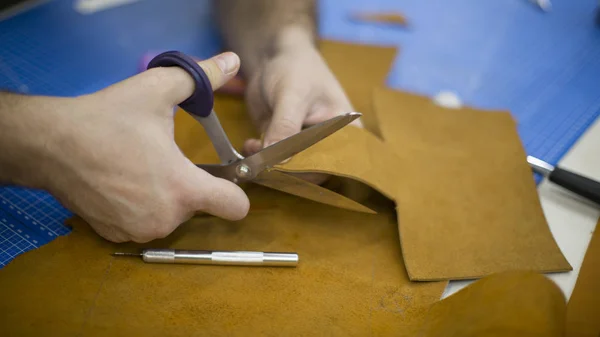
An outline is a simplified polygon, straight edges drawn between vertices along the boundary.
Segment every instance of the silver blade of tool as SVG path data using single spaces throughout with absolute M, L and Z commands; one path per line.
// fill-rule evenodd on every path
M 333 118 L 303 130 L 296 134 L 274 144 L 242 160 L 238 166 L 238 172 L 240 168 L 246 172 L 241 172 L 243 176 L 243 180 L 251 180 L 257 176 L 260 172 L 275 165 L 280 163 L 285 160 L 306 149 L 337 131 L 363 115 L 359 113 L 351 112 Z
M 551 182 L 560 186 L 596 204 L 600 205 L 600 182 L 594 180 L 585 176 L 567 170 L 560 167 L 556 167 L 537 158 L 528 155 L 527 160 L 533 171 L 544 176 L 546 178 Z
M 555 167 L 546 162 L 532 156 L 527 156 L 527 161 L 533 171 L 544 176 L 548 176 L 549 175 L 554 171 Z
M 215 177 L 225 179 L 230 181 L 237 182 L 236 165 L 209 164 L 196 164 L 197 167 L 205 171 Z

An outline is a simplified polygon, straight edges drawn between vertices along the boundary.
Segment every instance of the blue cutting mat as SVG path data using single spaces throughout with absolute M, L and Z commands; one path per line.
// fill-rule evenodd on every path
M 519 123 L 519 131 L 527 152 L 555 164 L 600 113 L 600 92 L 597 87 L 600 76 L 600 29 L 593 25 L 597 0 L 553 1 L 553 11 L 544 14 L 526 0 L 496 1 L 464 0 L 370 0 L 321 1 L 320 29 L 323 37 L 348 41 L 396 45 L 402 50 L 387 80 L 391 87 L 431 96 L 441 90 L 454 90 L 467 104 L 483 108 L 510 109 Z M 145 52 L 177 49 L 203 58 L 218 52 L 220 46 L 210 15 L 209 0 L 147 0 L 87 16 L 73 12 L 71 0 L 56 0 L 0 23 L 0 87 L 30 93 L 72 96 L 92 92 L 136 73 L 140 58 Z M 70 214 L 45 192 L 9 187 L 0 189 L 0 268 L 20 253 L 44 244 L 70 231 L 61 224 Z M 349 14 L 359 10 L 400 11 L 406 15 L 412 27 L 409 31 L 384 25 L 355 23 L 348 19 Z
M 26 190 L 18 188 L 8 187 L 0 189 L 0 268 L 5 265 L 16 256 L 28 250 L 38 247 L 51 241 L 58 236 L 69 233 L 69 229 L 62 224 L 69 215 L 68 211 L 62 207 L 56 200 L 46 193 L 41 191 Z

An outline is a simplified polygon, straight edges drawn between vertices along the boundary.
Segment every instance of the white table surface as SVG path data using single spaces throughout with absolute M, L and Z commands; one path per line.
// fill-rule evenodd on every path
M 540 197 L 543 210 L 555 239 L 566 258 L 573 267 L 573 272 L 547 274 L 561 289 L 568 300 L 575 285 L 583 259 L 600 214 L 600 207 L 577 196 L 546 180 L 537 187 Z M 558 166 L 593 179 L 600 181 L 600 117 L 595 122 L 563 158 Z M 451 281 L 442 297 L 442 299 L 458 291 L 472 282 L 472 280 Z

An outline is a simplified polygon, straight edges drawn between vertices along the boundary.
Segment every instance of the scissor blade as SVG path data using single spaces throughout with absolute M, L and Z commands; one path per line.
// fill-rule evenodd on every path
M 360 113 L 353 112 L 338 116 L 316 125 L 310 127 L 296 134 L 274 144 L 242 160 L 242 163 L 249 167 L 254 177 L 262 171 L 275 165 L 285 160 L 306 149 L 337 131 L 361 116 Z
M 344 209 L 366 213 L 376 214 L 376 212 L 357 202 L 326 188 L 313 184 L 287 173 L 272 170 L 261 172 L 252 182 L 260 185 L 321 203 Z

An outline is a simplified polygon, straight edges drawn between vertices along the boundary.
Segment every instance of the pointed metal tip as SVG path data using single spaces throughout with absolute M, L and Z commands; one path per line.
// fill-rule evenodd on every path
M 334 117 L 334 119 L 347 121 L 346 122 L 347 124 L 351 123 L 355 120 L 361 117 L 362 117 L 362 113 L 356 112 L 348 112 L 336 117 Z
M 344 114 L 349 117 L 353 120 L 362 116 L 362 113 L 356 112 L 351 112 Z
M 554 170 L 554 166 L 550 165 L 550 164 L 535 157 L 531 156 L 527 156 L 527 161 L 534 172 L 535 172 L 544 176 L 548 176 Z
M 140 253 L 136 253 L 120 252 L 115 252 L 111 254 L 114 256 L 142 256 L 142 254 Z

